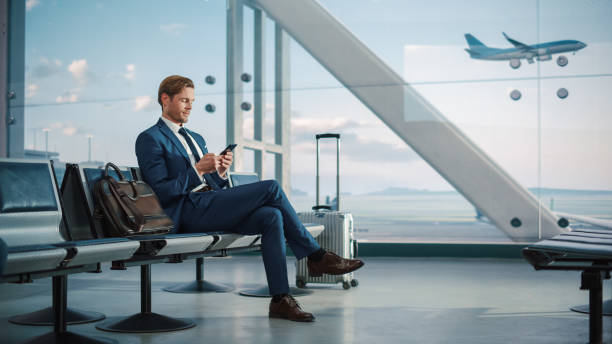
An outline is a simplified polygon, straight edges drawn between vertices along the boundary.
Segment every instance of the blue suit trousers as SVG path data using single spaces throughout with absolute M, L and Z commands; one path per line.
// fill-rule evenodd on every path
M 269 288 L 272 295 L 289 293 L 289 287 L 287 273 L 285 241 L 289 244 L 297 259 L 301 259 L 321 248 L 303 225 L 279 184 L 273 179 L 216 191 L 190 193 L 181 213 L 181 223 L 180 227 L 182 232 L 204 232 L 227 231 L 247 235 L 262 234 L 262 254 Z

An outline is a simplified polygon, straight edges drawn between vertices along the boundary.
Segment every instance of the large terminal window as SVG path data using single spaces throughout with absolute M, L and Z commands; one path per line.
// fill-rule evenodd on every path
M 321 4 L 390 67 L 519 184 L 529 190 L 550 211 L 612 219 L 612 153 L 612 98 L 608 96 L 612 86 L 612 33 L 608 23 L 612 13 L 612 2 L 603 0 L 587 1 L 522 0 L 510 2 L 433 0 L 418 2 L 398 0 L 321 0 Z M 196 85 L 196 100 L 188 125 L 205 136 L 210 151 L 218 152 L 226 145 L 226 1 L 37 1 L 26 1 L 24 143 L 26 154 L 51 156 L 62 162 L 95 163 L 111 161 L 124 165 L 137 165 L 133 147 L 137 134 L 158 121 L 157 87 L 164 76 L 179 74 L 191 77 Z M 341 132 L 341 209 L 353 212 L 357 237 L 361 241 L 426 242 L 506 242 L 510 239 L 336 79 L 296 41 L 291 41 L 291 198 L 299 211 L 308 211 L 315 201 L 315 133 Z M 274 142 L 274 22 L 266 17 L 265 48 L 266 105 L 265 112 L 266 142 Z M 335 143 L 321 143 L 321 201 L 333 204 L 335 195 Z M 252 76 L 253 14 L 247 7 L 244 13 L 244 71 Z M 244 110 L 244 134 L 250 138 L 254 136 L 252 108 Z M 253 83 L 244 82 L 244 101 L 252 105 L 254 94 Z M 253 152 L 245 151 L 244 169 L 253 170 Z M 275 177 L 270 165 L 264 178 Z

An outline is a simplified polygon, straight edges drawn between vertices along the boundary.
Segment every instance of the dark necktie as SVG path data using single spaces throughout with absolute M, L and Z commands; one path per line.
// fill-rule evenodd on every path
M 181 127 L 178 132 L 184 137 L 194 157 L 196 164 L 200 159 L 200 157 L 194 144 L 189 136 L 186 131 L 185 128 Z
M 186 128 L 181 127 L 178 132 L 184 137 L 194 157 L 196 164 L 200 159 L 200 157 L 194 144 L 190 137 L 185 129 Z M 207 184 L 214 189 L 216 187 L 212 186 L 216 184 L 210 180 L 210 176 L 206 174 L 203 175 L 203 176 Z

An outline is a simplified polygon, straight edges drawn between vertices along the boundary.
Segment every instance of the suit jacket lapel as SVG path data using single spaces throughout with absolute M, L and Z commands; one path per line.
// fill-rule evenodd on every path
M 160 119 L 157 124 L 160 128 L 161 132 L 170 140 L 181 153 L 185 159 L 189 162 L 190 162 L 190 160 L 187 152 L 172 130 Z

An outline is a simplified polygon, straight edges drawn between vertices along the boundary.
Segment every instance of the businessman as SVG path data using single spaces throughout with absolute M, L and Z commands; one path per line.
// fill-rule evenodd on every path
M 319 276 L 323 274 L 344 274 L 362 267 L 364 262 L 354 259 L 345 259 L 322 249 L 299 220 L 296 213 L 279 184 L 274 179 L 231 188 L 224 188 L 228 185 L 226 174 L 234 159 L 231 151 L 219 156 L 208 152 L 205 140 L 202 136 L 184 127 L 188 120 L 194 99 L 194 84 L 189 78 L 173 75 L 164 79 L 159 86 L 158 101 L 162 109 L 162 115 L 157 123 L 139 135 L 136 142 L 136 155 L 144 180 L 153 188 L 166 212 L 172 218 L 177 232 L 204 232 L 227 231 L 249 235 L 262 234 L 262 253 L 268 284 L 272 298 L 269 308 L 269 317 L 309 322 L 314 320 L 312 313 L 304 312 L 289 293 L 286 262 L 285 241 L 289 244 L 297 259 L 307 257 L 310 276 Z

